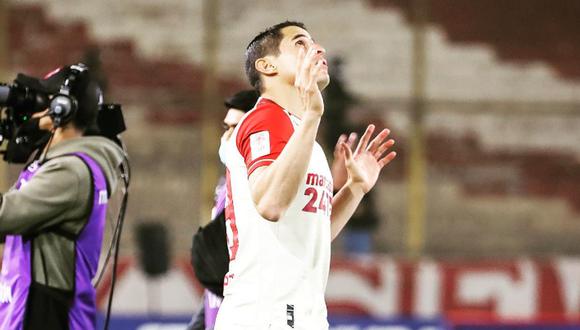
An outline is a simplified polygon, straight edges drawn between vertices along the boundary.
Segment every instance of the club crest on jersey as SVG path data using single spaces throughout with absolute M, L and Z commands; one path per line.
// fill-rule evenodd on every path
M 269 131 L 261 131 L 250 135 L 250 144 L 252 160 L 256 159 L 269 154 L 270 152 L 270 146 Z

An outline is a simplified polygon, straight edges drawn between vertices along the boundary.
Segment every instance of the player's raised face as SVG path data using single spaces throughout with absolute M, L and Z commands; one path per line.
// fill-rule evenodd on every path
M 279 74 L 284 79 L 288 81 L 288 83 L 293 84 L 299 68 L 297 67 L 300 48 L 303 49 L 305 54 L 310 47 L 315 47 L 318 53 L 314 64 L 321 62 L 322 68 L 318 75 L 317 80 L 319 87 L 321 90 L 327 86 L 329 82 L 329 78 L 327 62 L 325 58 L 325 49 L 314 41 L 308 31 L 296 26 L 288 26 L 281 30 L 283 37 L 280 43 L 280 54 L 275 60 Z

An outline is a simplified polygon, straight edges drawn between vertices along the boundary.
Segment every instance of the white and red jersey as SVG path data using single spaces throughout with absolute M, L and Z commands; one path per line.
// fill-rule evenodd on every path
M 261 166 L 267 166 L 275 161 L 300 123 L 300 119 L 286 111 L 271 100 L 261 98 L 254 109 L 243 117 L 221 154 L 228 171 L 227 180 L 226 221 L 230 259 L 229 271 L 225 278 L 224 291 L 224 301 L 220 309 L 216 329 L 220 330 L 251 329 L 328 329 L 324 296 L 329 271 L 331 238 L 330 221 L 332 194 L 332 177 L 325 154 L 319 144 L 315 143 L 306 174 L 296 196 L 283 216 L 276 222 L 268 221 L 259 215 L 251 197 L 248 178 L 251 173 Z

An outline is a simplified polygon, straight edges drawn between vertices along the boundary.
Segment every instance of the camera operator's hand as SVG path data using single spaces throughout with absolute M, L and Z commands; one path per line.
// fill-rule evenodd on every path
M 48 114 L 49 110 L 48 108 L 47 110 L 33 114 L 31 118 L 39 118 L 39 129 L 41 130 L 48 131 L 52 130 L 53 126 L 53 123 L 51 118 Z

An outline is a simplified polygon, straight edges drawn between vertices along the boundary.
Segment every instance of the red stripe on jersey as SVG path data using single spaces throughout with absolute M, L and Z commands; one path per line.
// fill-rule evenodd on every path
M 262 159 L 255 162 L 254 161 L 252 165 L 248 170 L 248 176 L 252 174 L 256 169 L 263 166 L 267 166 L 271 164 L 274 160 L 272 159 Z
M 236 142 L 237 147 L 240 153 L 244 158 L 246 166 L 249 175 L 257 168 L 270 165 L 279 155 L 287 143 L 294 131 L 291 120 L 282 107 L 270 100 L 262 98 L 258 103 L 253 111 L 249 113 L 240 125 L 237 135 Z M 267 132 L 269 139 L 269 151 L 263 154 L 261 153 L 253 160 L 252 153 L 251 136 L 256 133 Z

